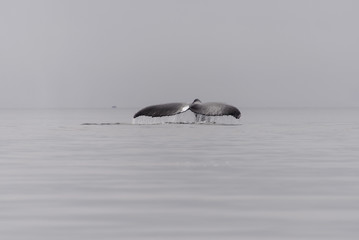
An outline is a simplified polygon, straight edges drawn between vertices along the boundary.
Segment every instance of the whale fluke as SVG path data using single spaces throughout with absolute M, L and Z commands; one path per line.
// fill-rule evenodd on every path
M 189 109 L 189 105 L 185 103 L 169 103 L 165 104 L 162 104 L 149 106 L 142 109 L 136 113 L 133 117 L 134 118 L 141 116 L 158 117 L 169 116 L 181 113 L 182 112 L 186 111 Z
M 210 102 L 206 103 L 202 103 L 199 99 L 195 99 L 192 104 L 182 103 L 171 103 L 156 105 L 149 106 L 142 109 L 136 113 L 133 117 L 134 118 L 141 116 L 157 117 L 170 116 L 185 112 L 185 111 L 189 110 L 195 114 L 198 114 L 206 116 L 232 116 L 237 119 L 239 119 L 241 115 L 240 111 L 235 107 L 224 103 Z
M 190 110 L 193 112 L 197 114 L 201 114 L 207 116 L 218 116 L 229 115 L 239 119 L 241 115 L 240 111 L 235 107 L 227 104 L 214 102 L 202 103 L 200 100 L 196 99 L 190 106 Z

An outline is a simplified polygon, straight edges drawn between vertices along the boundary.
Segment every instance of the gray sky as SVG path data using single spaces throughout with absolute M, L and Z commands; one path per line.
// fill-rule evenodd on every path
M 140 107 L 152 104 L 181 101 L 190 103 L 195 97 L 205 101 L 218 101 L 230 103 L 238 107 L 300 107 L 304 106 L 346 107 L 359 106 L 359 13 L 359 1 L 341 0 L 253 0 L 241 1 L 219 0 L 215 1 L 183 0 L 142 0 L 96 0 L 0 0 L 0 107 L 108 107 L 115 105 L 122 107 Z

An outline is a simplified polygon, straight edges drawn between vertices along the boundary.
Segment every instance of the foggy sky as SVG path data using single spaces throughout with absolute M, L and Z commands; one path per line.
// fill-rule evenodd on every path
M 359 13 L 359 2 L 346 0 L 275 0 L 219 1 L 197 0 L 153 0 L 149 1 L 131 0 L 100 0 L 96 1 L 82 0 L 0 0 L 0 108 L 53 107 L 108 107 L 115 105 L 122 107 L 138 107 L 167 102 L 190 102 L 197 97 L 204 101 L 215 101 L 226 102 L 239 107 L 359 107 Z

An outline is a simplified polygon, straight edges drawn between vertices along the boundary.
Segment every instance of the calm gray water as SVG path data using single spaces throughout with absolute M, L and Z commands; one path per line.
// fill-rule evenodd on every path
M 242 109 L 241 124 L 236 126 L 210 125 L 131 125 L 131 116 L 137 110 L 107 109 L 77 110 L 9 110 L 1 109 L 0 115 L 0 237 L 5 240 L 18 240 L 99 239 L 103 240 L 122 239 L 323 239 L 359 239 L 359 109 L 298 109 L 294 110 L 278 109 Z M 82 123 L 118 123 L 122 123 L 117 125 L 82 125 Z

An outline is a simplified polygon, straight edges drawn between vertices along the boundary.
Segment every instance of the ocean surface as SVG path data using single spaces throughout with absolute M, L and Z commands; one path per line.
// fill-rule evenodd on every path
M 238 125 L 193 124 L 132 125 L 132 116 L 137 109 L 118 109 L 53 109 L 31 110 L 0 109 L 0 238 L 4 240 L 48 240 L 187 239 L 250 239 L 286 239 L 324 240 L 337 239 L 359 239 L 359 109 L 241 109 L 242 117 Z

